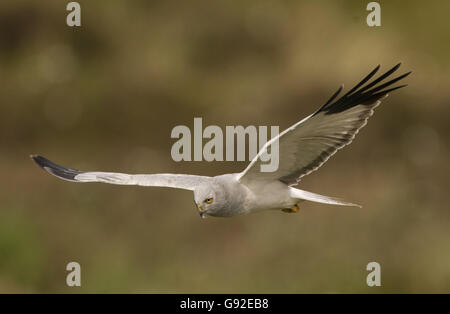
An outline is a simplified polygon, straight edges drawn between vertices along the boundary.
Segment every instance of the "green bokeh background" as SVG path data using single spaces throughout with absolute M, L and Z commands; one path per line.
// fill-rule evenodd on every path
M 382 27 L 366 26 L 366 1 L 81 1 L 82 28 L 69 28 L 65 23 L 67 1 L 46 0 L 42 1 L 0 1 L 0 214 L 0 292 L 90 292 L 275 293 L 332 292 L 450 292 L 450 213 L 448 204 L 449 160 L 450 57 L 449 1 L 381 1 Z M 349 88 L 380 62 L 385 70 L 402 60 L 402 70 L 415 72 L 407 79 L 409 87 L 395 92 L 385 101 L 351 146 L 338 153 L 319 171 L 303 179 L 300 188 L 361 203 L 363 209 L 305 203 L 297 215 L 269 212 L 226 219 L 199 219 L 189 191 L 95 184 L 71 184 L 47 175 L 30 161 L 29 154 L 34 152 L 76 169 L 143 173 L 166 172 L 212 175 L 243 170 L 246 162 L 174 162 L 170 156 L 172 128 L 177 125 L 193 125 L 193 117 L 202 117 L 205 125 L 279 125 L 282 130 L 317 109 L 343 82 Z M 78 261 L 82 268 L 82 286 L 76 289 L 65 286 L 66 266 L 69 261 Z M 366 284 L 366 265 L 375 260 L 382 266 L 382 287 L 369 288 Z

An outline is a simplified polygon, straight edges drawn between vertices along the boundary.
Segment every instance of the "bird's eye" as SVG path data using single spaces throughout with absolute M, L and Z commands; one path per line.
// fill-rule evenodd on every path
M 206 198 L 204 202 L 208 204 L 211 204 L 213 200 L 212 198 L 207 198 L 207 200 Z

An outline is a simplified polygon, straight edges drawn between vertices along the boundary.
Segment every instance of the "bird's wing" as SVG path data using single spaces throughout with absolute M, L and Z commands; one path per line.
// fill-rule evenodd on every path
M 129 185 L 150 186 L 176 188 L 190 190 L 194 190 L 196 186 L 204 182 L 211 180 L 211 177 L 179 174 L 131 174 L 104 172 L 86 172 L 60 166 L 41 156 L 35 155 L 29 156 L 42 168 L 49 173 L 61 179 L 74 182 L 98 182 L 121 185 Z
M 369 117 L 373 114 L 373 110 L 389 92 L 405 86 L 390 87 L 395 83 L 411 73 L 411 71 L 386 82 L 382 82 L 398 69 L 400 63 L 370 83 L 366 84 L 375 74 L 380 69 L 379 65 L 359 83 L 336 101 L 335 99 L 342 90 L 343 86 L 321 107 L 314 113 L 285 130 L 276 137 L 267 142 L 248 166 L 238 177 L 239 181 L 244 184 L 251 184 L 253 180 L 279 180 L 289 185 L 294 185 L 298 183 L 300 178 L 316 170 L 332 156 L 338 150 L 351 143 L 358 131 L 366 124 Z M 277 141 L 279 146 L 279 165 L 278 170 L 271 172 L 261 172 L 261 156 Z

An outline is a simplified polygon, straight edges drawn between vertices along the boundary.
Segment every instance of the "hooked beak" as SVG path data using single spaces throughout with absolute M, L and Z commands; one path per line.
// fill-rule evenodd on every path
M 202 218 L 206 218 L 205 213 L 206 215 L 206 210 L 202 210 L 204 209 L 199 205 L 197 205 L 197 206 L 199 213 L 200 217 Z

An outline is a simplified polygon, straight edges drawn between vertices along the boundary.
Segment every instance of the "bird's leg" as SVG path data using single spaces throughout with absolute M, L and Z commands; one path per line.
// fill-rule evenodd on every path
M 283 212 L 288 213 L 297 213 L 299 210 L 299 208 L 297 204 L 294 205 L 290 208 L 282 209 Z

